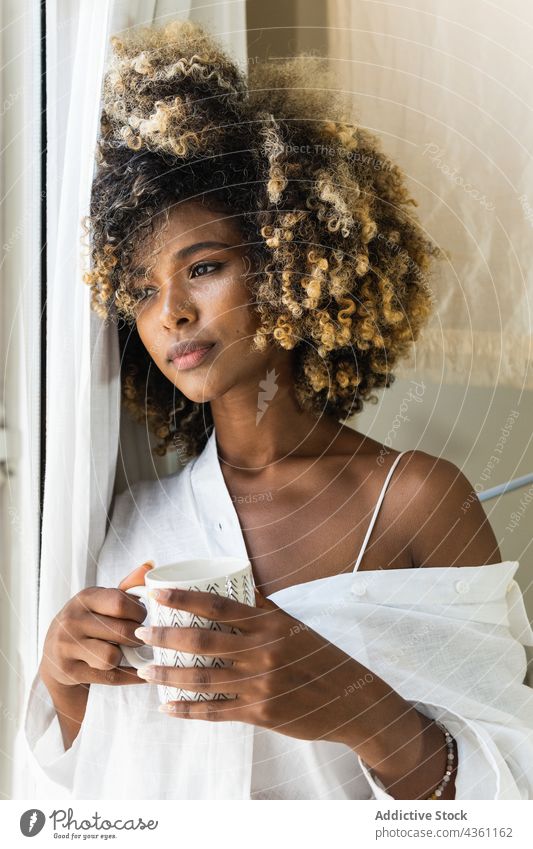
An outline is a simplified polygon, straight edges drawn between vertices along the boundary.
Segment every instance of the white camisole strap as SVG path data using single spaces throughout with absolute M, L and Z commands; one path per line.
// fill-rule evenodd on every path
M 400 459 L 408 451 L 402 451 L 395 459 L 387 475 L 379 497 L 364 540 L 355 565 L 353 571 L 354 572 L 358 570 L 360 563 L 365 552 L 367 543 L 369 539 L 387 489 L 389 482 Z

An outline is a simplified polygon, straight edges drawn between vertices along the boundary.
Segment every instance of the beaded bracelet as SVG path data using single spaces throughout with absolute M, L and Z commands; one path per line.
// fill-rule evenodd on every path
M 439 785 L 427 799 L 432 800 L 438 799 L 441 797 L 444 790 L 451 779 L 451 774 L 453 770 L 453 762 L 455 758 L 454 751 L 454 739 L 452 736 L 443 724 L 437 720 L 434 720 L 437 725 L 445 735 L 447 748 L 447 768 L 444 777 Z
M 447 750 L 447 767 L 446 772 L 441 782 L 431 795 L 425 798 L 425 800 L 433 800 L 438 799 L 441 797 L 444 790 L 451 779 L 451 774 L 453 770 L 453 762 L 455 758 L 454 749 L 454 739 L 445 726 L 439 720 L 433 720 L 445 735 Z M 371 771 L 367 764 L 364 765 L 370 771 Z M 380 781 L 380 786 L 384 788 Z

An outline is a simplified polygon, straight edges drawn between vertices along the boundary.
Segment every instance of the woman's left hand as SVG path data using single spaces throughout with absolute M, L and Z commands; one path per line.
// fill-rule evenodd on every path
M 188 611 L 238 629 L 239 633 L 230 633 L 204 628 L 153 627 L 134 632 L 149 645 L 198 654 L 218 656 L 233 664 L 225 668 L 154 666 L 139 671 L 140 676 L 154 683 L 195 691 L 226 693 L 234 698 L 203 701 L 172 701 L 163 707 L 171 716 L 215 721 L 236 720 L 268 728 L 292 737 L 308 740 L 320 739 L 348 743 L 353 735 L 354 711 L 353 694 L 362 675 L 367 679 L 371 673 L 352 657 L 279 607 L 256 590 L 256 608 L 213 593 L 176 589 L 160 591 L 167 595 L 157 598 L 158 603 Z

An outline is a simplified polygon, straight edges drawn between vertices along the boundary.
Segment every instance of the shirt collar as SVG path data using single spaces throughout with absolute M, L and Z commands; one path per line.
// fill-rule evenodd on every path
M 194 461 L 191 468 L 190 479 L 193 503 L 198 521 L 206 531 L 208 546 L 214 554 L 219 553 L 248 559 L 246 548 L 237 512 L 225 482 L 219 460 L 214 426 L 201 454 Z

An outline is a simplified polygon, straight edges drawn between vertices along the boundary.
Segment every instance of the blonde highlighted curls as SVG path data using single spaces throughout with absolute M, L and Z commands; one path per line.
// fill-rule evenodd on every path
M 433 259 L 445 255 L 426 237 L 411 208 L 417 204 L 407 193 L 403 172 L 382 151 L 378 139 L 357 123 L 350 100 L 341 92 L 327 59 L 303 54 L 294 58 L 252 64 L 247 76 L 203 28 L 191 22 L 174 21 L 163 27 L 143 27 L 112 39 L 112 56 L 103 85 L 103 104 L 90 211 L 84 225 L 91 236 L 91 269 L 83 278 L 91 289 L 92 308 L 104 319 L 118 320 L 122 359 L 124 403 L 138 421 L 146 420 L 159 441 L 153 451 L 161 455 L 174 446 L 186 461 L 201 451 L 212 425 L 209 405 L 191 403 L 155 368 L 134 327 L 137 303 L 130 280 L 133 252 L 142 242 L 155 262 L 154 231 L 161 235 L 169 210 L 192 198 L 239 220 L 253 273 L 247 277 L 251 305 L 261 319 L 252 345 L 260 352 L 273 344 L 294 352 L 294 386 L 301 407 L 341 419 L 360 411 L 374 389 L 392 385 L 397 360 L 406 355 L 434 307 L 428 278 Z

